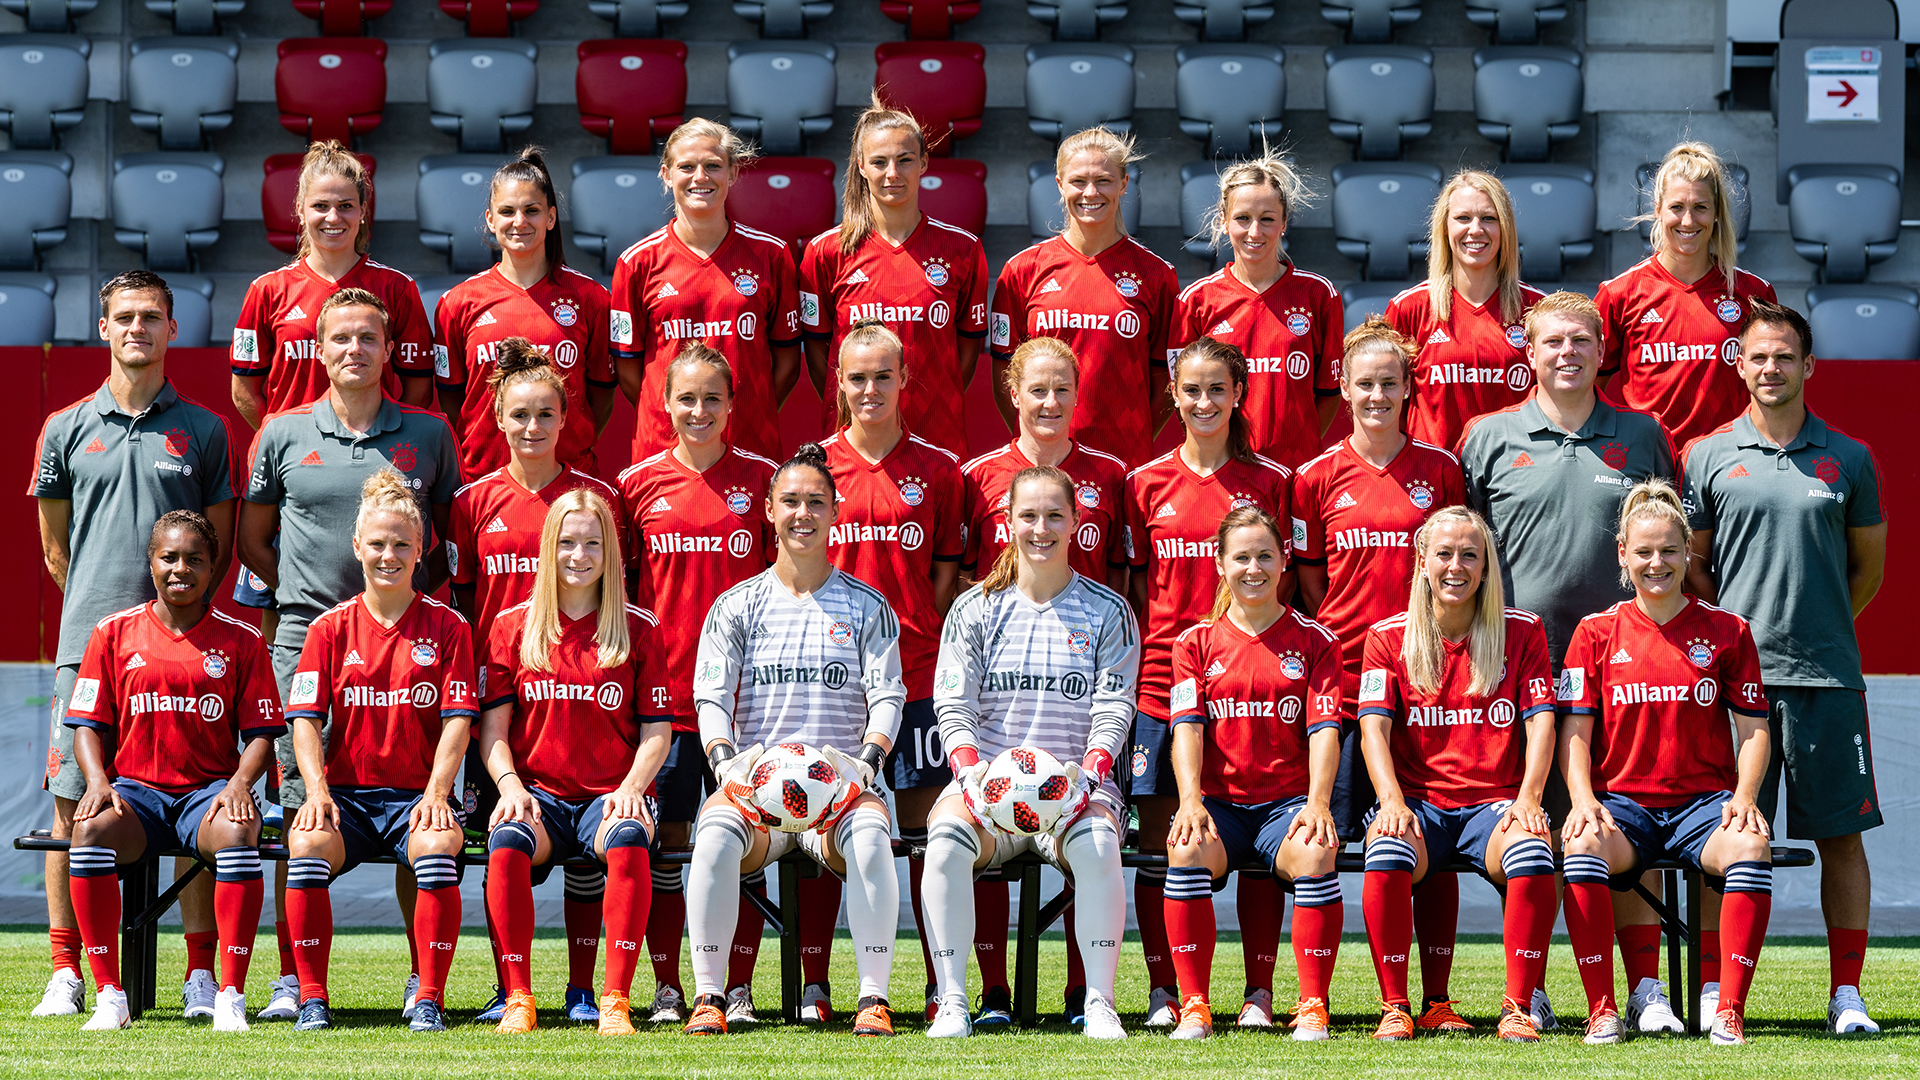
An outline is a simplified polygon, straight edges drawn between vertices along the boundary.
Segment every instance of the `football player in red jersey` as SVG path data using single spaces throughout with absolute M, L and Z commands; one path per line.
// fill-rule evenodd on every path
M 800 379 L 801 335 L 793 258 L 785 240 L 729 221 L 725 202 L 741 166 L 753 155 L 733 131 L 714 121 L 696 117 L 677 127 L 663 145 L 660 177 L 675 198 L 674 220 L 623 252 L 612 281 L 610 339 L 622 390 L 638 409 L 632 456 L 638 461 L 675 443 L 673 430 L 663 407 L 666 367 L 688 341 L 699 341 L 722 352 L 732 368 L 738 389 L 731 439 L 736 446 L 770 457 L 779 455 L 778 409 Z
M 1245 358 L 1236 347 L 1203 337 L 1182 348 L 1172 364 L 1172 396 L 1187 435 L 1181 447 L 1133 471 L 1127 478 L 1124 525 L 1130 564 L 1129 599 L 1144 625 L 1140 693 L 1123 785 L 1138 810 L 1140 851 L 1164 851 L 1168 824 L 1177 809 L 1179 793 L 1170 755 L 1167 707 L 1174 639 L 1181 631 L 1206 617 L 1215 599 L 1217 524 L 1231 510 L 1254 505 L 1281 521 L 1290 518 L 1290 470 L 1252 452 L 1247 423 L 1238 410 L 1249 382 Z M 1136 872 L 1134 900 L 1152 987 L 1147 1026 L 1174 1026 L 1180 1002 L 1161 914 L 1164 873 L 1150 868 Z M 1290 572 L 1276 586 L 1283 601 L 1294 591 Z
M 1432 209 L 1428 280 L 1396 296 L 1387 309 L 1386 320 L 1416 348 L 1415 387 L 1406 424 L 1410 435 L 1436 446 L 1454 447 L 1468 419 L 1525 400 L 1534 379 L 1527 358 L 1523 316 L 1545 294 L 1519 281 L 1518 229 L 1510 196 L 1498 177 L 1476 169 L 1457 173 L 1443 188 Z
M 1712 1040 L 1715 1045 L 1743 1044 L 1744 1006 L 1771 910 L 1771 859 L 1768 823 L 1754 801 L 1771 752 L 1767 702 L 1754 638 L 1745 620 L 1683 593 L 1691 533 L 1680 497 L 1664 480 L 1636 484 L 1623 504 L 1617 536 L 1619 563 L 1636 596 L 1583 619 L 1573 635 L 1559 683 L 1560 761 L 1573 804 L 1563 831 L 1566 925 L 1590 1008 L 1585 1040 L 1588 1044 L 1619 1042 L 1624 1034 L 1614 997 L 1612 884 L 1632 880 L 1645 861 L 1672 857 L 1725 880 L 1719 920 L 1724 956 Z
M 590 489 L 574 489 L 555 501 L 540 530 L 537 577 L 530 598 L 503 613 L 490 629 L 480 736 L 481 753 L 501 795 L 489 819 L 487 901 L 508 976 L 508 998 L 498 1032 L 524 1035 L 537 1027 L 529 959 L 534 932 L 533 875 L 544 878 L 553 861 L 590 854 L 606 868 L 607 973 L 596 1017 L 600 1035 L 632 1035 L 628 997 L 650 906 L 649 847 L 654 819 L 645 801 L 667 748 L 669 723 L 643 716 L 645 690 L 661 677 L 642 670 L 661 666 L 651 613 L 625 602 L 617 515 L 610 502 Z
M 444 1031 L 444 987 L 461 926 L 457 857 L 465 841 L 453 787 L 478 709 L 473 649 L 468 624 L 456 611 L 413 589 L 414 566 L 428 534 L 425 518 L 400 472 L 382 468 L 366 479 L 351 546 L 364 571 L 365 591 L 324 613 L 311 625 L 286 698 L 306 797 L 288 831 L 287 914 L 302 991 L 296 1032 L 332 1028 L 327 982 L 333 923 L 328 885 L 370 855 L 389 853 L 411 865 L 418 889 L 414 922 L 420 984 L 410 1025 L 414 1032 Z M 331 739 L 322 740 L 322 722 L 331 717 Z
M 1683 446 L 1737 416 L 1747 404 L 1746 389 L 1734 367 L 1739 354 L 1739 330 L 1754 299 L 1777 302 L 1771 283 L 1736 266 L 1738 252 L 1733 214 L 1736 197 L 1725 164 L 1709 144 L 1683 141 L 1668 152 L 1655 176 L 1651 220 L 1653 255 L 1601 286 L 1595 298 L 1605 323 L 1602 380 L 1612 396 L 1632 408 L 1652 413 L 1670 431 L 1674 445 Z
M 511 453 L 496 423 L 489 421 L 497 402 L 487 370 L 505 339 L 524 338 L 546 355 L 565 382 L 567 402 L 558 436 L 558 462 L 595 473 L 594 445 L 611 416 L 618 384 L 607 342 L 609 294 L 596 280 L 566 265 L 554 185 L 540 148 L 529 147 L 493 174 L 484 222 L 501 251 L 501 262 L 450 289 L 441 299 L 436 312 L 435 372 L 441 406 L 460 436 L 462 475 L 473 480 L 507 463 Z
M 827 430 L 837 429 L 832 388 L 837 382 L 835 359 L 848 332 L 860 321 L 876 318 L 903 339 L 916 364 L 913 385 L 905 391 L 901 408 L 908 426 L 926 440 L 957 455 L 966 451 L 964 401 L 986 334 L 989 279 L 981 240 L 966 231 L 923 215 L 919 206 L 920 183 L 927 164 L 926 138 L 911 114 L 885 108 L 876 97 L 855 125 L 845 181 L 843 223 L 808 242 L 799 267 L 800 309 L 809 374 L 824 403 Z
M 621 472 L 618 483 L 631 521 L 627 561 L 636 579 L 635 592 L 660 620 L 658 647 L 664 657 L 664 684 L 646 687 L 642 710 L 647 717 L 671 717 L 672 735 L 656 780 L 657 832 L 662 849 L 684 850 L 691 842 L 691 827 L 710 783 L 692 692 L 700 626 L 714 599 L 731 586 L 766 569 L 772 548 L 771 527 L 757 511 L 777 464 L 727 443 L 726 433 L 734 401 L 732 371 L 724 355 L 693 341 L 669 364 L 666 374 L 666 407 L 678 442 Z M 681 983 L 681 946 L 686 924 L 684 877 L 679 866 L 655 865 L 646 939 L 657 985 L 649 1019 L 659 1024 L 685 1021 L 687 998 Z M 729 1024 L 757 1023 L 750 985 L 765 918 L 743 895 L 728 965 L 725 1012 Z M 764 893 L 764 872 L 747 875 L 748 887 Z
M 1237 346 L 1248 358 L 1250 381 L 1244 409 L 1256 451 L 1294 469 L 1320 451 L 1324 434 L 1337 412 L 1344 317 L 1340 294 L 1328 279 L 1296 268 L 1281 245 L 1292 215 L 1306 205 L 1307 185 L 1288 160 L 1271 151 L 1258 159 L 1232 165 L 1220 177 L 1221 198 L 1210 220 L 1214 239 L 1230 241 L 1234 258 L 1229 266 L 1187 287 L 1179 296 L 1178 326 L 1171 340 L 1185 342 L 1205 335 Z
M 1009 430 L 1016 430 L 1017 412 L 1011 399 L 1000 392 L 1013 350 L 1031 337 L 1050 336 L 1066 340 L 1081 363 L 1085 398 L 1099 404 L 1074 416 L 1073 437 L 1132 462 L 1141 461 L 1173 410 L 1163 394 L 1179 283 L 1171 265 L 1125 233 L 1120 204 L 1128 184 L 1127 166 L 1137 159 L 1133 140 L 1099 126 L 1064 139 L 1056 155 L 1056 179 L 1066 211 L 1063 233 L 1023 250 L 1005 263 L 994 291 L 989 343 L 995 365 L 996 401 Z
M 1542 797 L 1555 746 L 1553 678 L 1542 623 L 1531 613 L 1506 607 L 1492 531 L 1479 515 L 1457 504 L 1435 512 L 1416 532 L 1414 573 L 1407 610 L 1368 629 L 1358 703 L 1367 761 L 1379 807 L 1368 831 L 1363 906 L 1384 1008 L 1375 1039 L 1406 1040 L 1418 1031 L 1407 994 L 1407 958 L 1413 935 L 1413 889 L 1433 868 L 1465 855 L 1505 896 L 1506 985 L 1497 1034 L 1506 1041 L 1535 1042 L 1540 1037 L 1529 1011 L 1533 988 L 1539 984 L 1556 909 L 1555 864 Z
M 1300 982 L 1292 1038 L 1303 1042 L 1329 1038 L 1329 991 L 1344 910 L 1335 862 L 1341 844 L 1330 806 L 1344 716 L 1339 643 L 1330 631 L 1284 604 L 1288 544 L 1276 517 L 1256 506 L 1239 506 L 1226 514 L 1217 525 L 1212 562 L 1220 580 L 1210 614 L 1181 633 L 1174 644 L 1168 707 L 1179 802 L 1170 830 L 1163 913 L 1183 994 L 1173 1039 L 1205 1039 L 1213 1029 L 1207 990 L 1214 942 L 1213 883 L 1255 858 L 1293 885 L 1295 907 L 1292 937 Z
M 208 595 L 221 550 L 214 527 L 199 513 L 176 509 L 160 516 L 151 531 L 147 557 L 158 599 L 106 618 L 93 631 L 64 723 L 75 729 L 75 753 L 88 784 L 76 807 L 69 859 L 70 887 L 78 923 L 98 992 L 96 1009 L 84 1030 L 112 1030 L 129 1026 L 129 1007 L 117 960 L 122 906 L 115 863 L 140 861 L 155 847 L 193 847 L 215 869 L 214 910 L 223 953 L 212 1027 L 218 1031 L 246 1031 L 244 985 L 264 893 L 258 849 L 260 817 L 250 790 L 271 761 L 272 741 L 285 727 L 262 635 L 252 627 L 212 610 Z

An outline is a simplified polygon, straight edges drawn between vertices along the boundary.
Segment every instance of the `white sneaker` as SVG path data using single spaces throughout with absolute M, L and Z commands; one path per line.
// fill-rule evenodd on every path
M 1838 1034 L 1880 1034 L 1880 1026 L 1867 1014 L 1863 999 L 1855 986 L 1840 986 L 1834 994 L 1830 1002 L 1827 1017 L 1827 1031 Z
M 1264 989 L 1256 989 L 1247 993 L 1236 1025 L 1243 1028 L 1273 1028 L 1272 993 Z
M 1699 1000 L 1699 1011 L 1697 1015 L 1703 1018 L 1703 1024 L 1707 1022 L 1704 1018 L 1711 1018 L 1716 1017 L 1719 1010 L 1719 982 L 1707 982 L 1702 985 Z
M 81 1030 L 94 1031 L 108 1031 L 124 1029 L 130 1026 L 130 1013 L 126 994 L 123 989 L 108 987 L 99 989 L 96 995 L 96 1005 L 93 1015 Z
M 84 1006 L 84 983 L 75 972 L 67 968 L 62 968 L 55 971 L 48 982 L 40 1002 L 31 1012 L 32 1017 L 51 1017 L 77 1015 Z
M 742 985 L 732 989 L 727 995 L 726 1019 L 730 1025 L 753 1024 L 758 1022 L 750 986 Z
M 829 1022 L 832 1018 L 831 995 L 830 987 L 824 983 L 807 983 L 803 988 L 800 1010 L 800 1019 L 802 1023 L 819 1024 Z
M 1560 1026 L 1549 997 L 1544 988 L 1535 988 L 1530 1003 L 1530 1013 L 1537 1031 L 1557 1030 Z
M 193 969 L 183 984 L 182 995 L 184 1017 L 189 1020 L 210 1019 L 214 1016 L 217 990 L 212 971 L 205 969 Z
M 1671 1007 L 1664 984 L 1659 979 L 1643 978 L 1628 999 L 1625 1020 L 1633 1030 L 1643 1034 L 1680 1033 L 1685 1029 Z
M 418 973 L 410 973 L 406 982 L 403 993 L 403 1006 L 401 1012 L 402 1018 L 410 1021 L 413 1017 L 418 996 L 420 981 Z
M 678 989 L 664 984 L 658 984 L 650 1015 L 650 1021 L 654 1023 L 683 1023 L 687 1016 L 684 998 Z
M 225 987 L 218 992 L 213 1009 L 213 1018 L 212 1029 L 217 1032 L 246 1032 L 250 1029 L 245 1016 L 246 1001 L 243 991 Z
M 263 1021 L 293 1021 L 297 1016 L 300 1004 L 300 989 L 298 975 L 288 973 L 271 982 L 269 1002 L 256 1013 L 256 1019 Z
M 935 1017 L 928 1026 L 925 1033 L 928 1038 L 961 1038 L 970 1036 L 972 1027 L 968 1001 L 964 994 L 952 995 L 939 1000 Z
M 1157 987 L 1151 991 L 1148 1014 L 1144 1026 L 1151 1028 L 1164 1027 L 1170 1028 L 1177 1025 L 1179 1001 L 1176 993 L 1171 988 Z
M 1113 1005 L 1097 991 L 1089 988 L 1086 993 L 1084 1035 L 1089 1038 L 1107 1040 L 1125 1039 L 1127 1034 Z

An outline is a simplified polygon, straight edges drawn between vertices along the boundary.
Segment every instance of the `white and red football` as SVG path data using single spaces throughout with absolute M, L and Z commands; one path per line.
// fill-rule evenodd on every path
M 1075 799 L 1076 771 L 1045 750 L 1031 747 L 1016 747 L 1002 752 L 989 765 L 981 781 L 984 810 L 995 826 L 1012 834 L 1030 836 L 1050 831 Z

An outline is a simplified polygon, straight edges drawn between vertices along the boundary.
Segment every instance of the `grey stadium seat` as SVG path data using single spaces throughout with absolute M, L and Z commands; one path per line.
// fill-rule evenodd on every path
M 1130 131 L 1136 81 L 1133 68 L 1134 52 L 1129 46 L 1088 42 L 1083 44 L 1032 45 L 1026 49 L 1027 68 L 1025 84 L 1029 127 L 1036 135 L 1058 141 L 1083 129 L 1104 125 L 1117 132 Z
M 805 24 L 831 15 L 834 5 L 828 0 L 735 0 L 732 6 L 736 15 L 751 22 L 759 23 L 762 39 L 790 39 L 805 37 Z
M 29 32 L 68 33 L 74 31 L 74 21 L 94 10 L 99 0 L 0 0 L 0 8 L 23 18 Z
M 589 7 L 592 13 L 613 23 L 613 38 L 653 38 L 663 36 L 662 22 L 685 16 L 690 8 L 687 0 L 589 0 Z
M 221 179 L 225 163 L 218 154 L 163 152 L 120 155 L 114 160 L 110 199 L 116 241 L 143 254 L 149 270 L 187 270 L 192 268 L 192 252 L 212 245 L 218 240 L 224 202 Z
M 54 297 L 56 286 L 53 276 L 33 273 L 0 273 L 0 346 L 39 346 L 53 341 L 55 322 Z
M 1432 204 L 1438 196 L 1443 174 L 1435 166 L 1416 163 L 1362 163 L 1344 163 L 1333 168 L 1332 216 L 1337 247 L 1342 254 L 1361 263 L 1363 278 L 1370 280 L 1404 280 L 1410 275 L 1415 259 L 1425 259 L 1429 246 L 1429 223 Z
M 1466 0 L 1466 16 L 1474 24 L 1490 30 L 1495 44 L 1526 44 L 1536 42 L 1544 26 L 1561 21 L 1568 15 L 1566 0 Z
M 1180 20 L 1199 27 L 1201 40 L 1208 42 L 1226 42 L 1242 40 L 1250 27 L 1270 20 L 1274 14 L 1273 0 L 1176 0 L 1175 14 Z
M 1231 165 L 1230 161 L 1190 161 L 1181 166 L 1180 216 L 1184 250 L 1189 255 L 1209 262 L 1214 270 L 1231 258 L 1230 244 L 1224 241 L 1216 248 L 1210 226 L 1213 215 L 1218 206 L 1220 172 Z
M 8 129 L 15 149 L 53 149 L 56 133 L 79 124 L 83 118 L 89 86 L 88 56 L 92 46 L 85 37 L 44 34 L 0 35 L 0 125 Z
M 1807 302 L 1816 355 L 1819 359 L 1858 360 L 1920 360 L 1920 293 L 1902 286 L 1853 285 L 1849 286 L 1816 286 L 1808 290 Z
M 218 37 L 145 38 L 132 43 L 127 70 L 127 90 L 132 122 L 141 129 L 157 133 L 162 150 L 198 150 L 206 148 L 208 134 L 227 128 L 232 123 L 237 91 L 238 42 Z
M 50 151 L 17 151 L 0 153 L 0 198 L 10 211 L 0 223 L 0 270 L 31 270 L 38 267 L 38 253 L 65 241 L 71 214 L 71 183 L 72 159 L 65 153 Z
M 1584 85 L 1581 71 L 1582 55 L 1576 50 L 1543 46 L 1493 47 L 1477 50 L 1473 57 L 1475 65 L 1474 102 L 1481 135 L 1506 147 L 1506 159 L 1512 161 L 1542 161 L 1548 158 L 1550 143 L 1578 135 L 1584 102 Z
M 1421 15 L 1420 0 L 1322 0 L 1321 15 L 1329 22 L 1344 29 L 1349 43 L 1385 43 L 1391 41 L 1394 28 L 1416 21 Z
M 415 282 L 421 296 L 424 310 L 430 325 L 437 325 L 437 305 L 445 293 L 471 276 L 466 274 L 452 274 L 448 275 L 430 275 L 416 278 Z
M 1065 226 L 1065 212 L 1055 178 L 1055 162 L 1041 161 L 1029 165 L 1028 216 L 1030 235 L 1036 242 L 1057 233 Z M 1122 224 L 1129 234 L 1137 234 L 1141 211 L 1140 172 L 1138 164 L 1128 166 L 1128 185 L 1120 206 Z
M 1890 167 L 1873 165 L 1801 165 L 1789 171 L 1790 193 L 1788 203 L 1789 227 L 1797 254 L 1821 267 L 1824 282 L 1860 282 L 1866 280 L 1868 264 L 1885 261 L 1895 253 L 1900 227 L 1901 190 L 1899 173 Z
M 1389 160 L 1401 157 L 1405 141 L 1424 137 L 1431 133 L 1435 94 L 1432 51 L 1420 46 L 1351 45 L 1329 48 L 1325 55 L 1327 67 L 1325 95 L 1330 131 L 1335 137 L 1354 144 L 1356 157 L 1363 160 Z
M 205 275 L 191 274 L 167 274 L 166 280 L 173 297 L 173 317 L 176 323 L 177 337 L 171 345 L 186 348 L 200 348 L 211 346 L 213 280 Z
M 621 254 L 630 246 L 672 219 L 674 202 L 659 180 L 659 159 L 645 156 L 607 156 L 575 159 L 572 168 L 573 181 L 569 199 L 573 243 L 581 250 L 599 257 L 603 273 L 611 274 Z
M 1744 251 L 1751 217 L 1751 202 L 1748 188 L 1749 172 L 1743 165 L 1729 163 L 1725 166 L 1734 195 L 1732 213 L 1738 250 Z M 1635 177 L 1639 215 L 1644 216 L 1654 213 L 1654 183 L 1659 167 L 1657 161 L 1641 164 L 1636 170 Z M 1651 220 L 1644 220 L 1638 224 L 1644 254 L 1652 254 Z
M 748 41 L 729 44 L 727 86 L 732 126 L 743 135 L 757 140 L 764 155 L 804 155 L 806 137 L 830 131 L 837 86 L 834 64 L 837 53 L 832 44 L 807 41 Z
M 1411 285 L 1405 281 L 1368 282 L 1370 281 L 1353 282 L 1341 289 L 1343 303 L 1344 331 L 1350 332 L 1359 326 L 1370 316 L 1383 315 L 1393 298 Z
M 1176 99 L 1182 132 L 1206 143 L 1208 156 L 1247 155 L 1281 133 L 1286 97 L 1284 54 L 1280 47 L 1245 44 L 1186 45 L 1177 50 Z
M 495 252 L 482 221 L 487 206 L 490 178 L 504 161 L 492 155 L 429 155 L 421 159 L 416 194 L 416 215 L 422 244 L 447 256 L 451 270 L 471 273 L 486 269 L 494 262 Z
M 1031 17 L 1052 27 L 1054 41 L 1089 42 L 1096 40 L 1100 26 L 1126 18 L 1128 8 L 1125 0 L 1040 0 L 1026 4 Z
M 1514 203 L 1521 260 L 1520 277 L 1529 282 L 1556 282 L 1562 279 L 1567 263 L 1588 257 L 1593 253 L 1597 213 L 1592 171 L 1582 166 L 1542 164 L 1515 166 L 1501 170 L 1501 177 Z
M 508 136 L 526 131 L 532 126 L 537 80 L 535 65 L 538 48 L 533 42 L 496 38 L 465 38 L 436 40 L 430 44 L 427 83 L 432 125 L 438 130 L 458 137 L 461 152 L 503 151 Z
M 220 20 L 239 16 L 244 10 L 246 0 L 145 0 L 145 7 L 151 13 L 170 20 L 176 34 L 211 35 L 220 33 Z

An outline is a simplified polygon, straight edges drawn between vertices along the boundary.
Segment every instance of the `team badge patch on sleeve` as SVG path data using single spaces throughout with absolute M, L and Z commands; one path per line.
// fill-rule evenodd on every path
M 1189 678 L 1175 685 L 1172 689 L 1170 697 L 1171 710 L 1175 717 L 1197 709 L 1197 685 L 1196 680 Z
M 291 682 L 288 698 L 288 706 L 315 705 L 318 699 L 318 673 L 314 671 L 297 671 Z
M 1584 679 L 1585 673 L 1583 669 L 1570 667 L 1562 671 L 1558 685 L 1557 697 L 1562 702 L 1575 702 L 1584 695 Z
M 76 681 L 72 695 L 70 708 L 75 711 L 93 712 L 97 705 L 100 686 L 100 680 L 92 678 L 81 678 Z
M 1358 702 L 1384 702 L 1386 698 L 1387 670 L 1375 668 L 1365 671 L 1361 679 L 1358 698 Z

